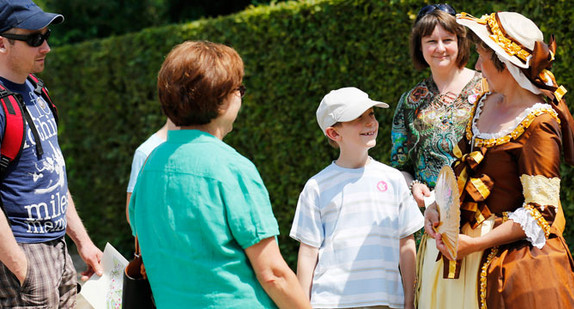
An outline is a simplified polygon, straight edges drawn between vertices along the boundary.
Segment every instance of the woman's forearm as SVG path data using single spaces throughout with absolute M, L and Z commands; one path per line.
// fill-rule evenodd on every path
M 295 275 L 286 263 L 281 255 L 275 238 L 271 237 L 263 240 L 256 244 L 244 250 L 252 265 L 258 280 L 266 292 L 277 305 L 280 308 L 311 308 L 308 298 L 303 291 Z

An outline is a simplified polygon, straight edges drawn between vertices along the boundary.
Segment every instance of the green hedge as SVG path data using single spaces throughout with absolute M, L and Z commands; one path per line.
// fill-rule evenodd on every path
M 323 95 L 332 89 L 347 86 L 356 86 L 369 93 L 372 98 L 395 105 L 400 95 L 430 73 L 414 71 L 408 55 L 408 37 L 411 25 L 418 10 L 422 5 L 419 1 L 326 0 L 322 1 L 290 2 L 268 6 L 254 7 L 235 15 L 183 24 L 151 29 L 128 35 L 57 48 L 48 58 L 47 70 L 43 75 L 61 111 L 60 140 L 67 163 L 69 182 L 78 209 L 92 237 L 101 248 L 109 241 L 127 255 L 131 248 L 131 235 L 124 216 L 125 196 L 133 150 L 165 122 L 156 98 L 156 74 L 165 56 L 174 45 L 183 41 L 203 39 L 232 45 L 242 56 L 246 67 L 245 83 L 248 91 L 234 130 L 225 140 L 256 164 L 268 188 L 281 231 L 279 239 L 283 254 L 293 267 L 296 259 L 297 243 L 288 236 L 299 193 L 307 179 L 325 167 L 337 154 L 327 143 L 315 121 L 315 110 Z M 572 36 L 568 36 L 574 9 L 567 1 L 556 1 L 551 5 L 535 1 L 513 0 L 503 4 L 496 1 L 464 2 L 456 8 L 478 16 L 498 10 L 520 11 L 540 25 L 545 34 L 555 33 L 558 44 L 558 57 L 554 71 L 559 81 L 567 88 L 574 87 L 574 74 L 567 69 L 572 67 Z M 370 152 L 373 157 L 383 162 L 389 162 L 390 142 L 390 126 L 394 107 L 377 114 L 381 126 L 377 147 Z M 571 167 L 563 167 L 562 200 L 569 222 L 573 222 L 574 210 L 573 171 Z M 571 249 L 574 244 L 574 231 L 570 226 L 566 233 Z

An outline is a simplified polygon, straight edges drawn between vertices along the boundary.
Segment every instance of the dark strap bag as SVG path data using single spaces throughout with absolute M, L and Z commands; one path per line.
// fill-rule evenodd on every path
M 140 252 L 139 243 L 137 237 L 135 239 L 135 258 L 126 266 L 123 277 L 122 308 L 127 309 L 156 309 L 151 289 L 145 270 Z

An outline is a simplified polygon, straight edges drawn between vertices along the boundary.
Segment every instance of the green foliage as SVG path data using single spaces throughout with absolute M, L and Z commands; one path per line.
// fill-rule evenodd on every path
M 166 54 L 175 44 L 188 40 L 208 40 L 231 45 L 243 56 L 246 71 L 244 82 L 248 89 L 243 106 L 233 131 L 225 141 L 253 161 L 258 168 L 268 188 L 281 232 L 279 239 L 283 254 L 291 265 L 295 265 L 298 244 L 288 236 L 299 193 L 308 179 L 327 165 L 338 153 L 328 145 L 315 120 L 315 110 L 323 95 L 333 89 L 345 86 L 356 86 L 370 94 L 372 98 L 395 105 L 401 93 L 408 90 L 429 73 L 415 71 L 411 64 L 408 51 L 408 38 L 412 22 L 422 3 L 410 0 L 313 0 L 302 2 L 287 2 L 255 7 L 234 15 L 150 29 L 127 35 L 55 48 L 48 60 L 47 72 L 43 75 L 61 112 L 60 140 L 67 162 L 70 186 L 78 209 L 94 240 L 102 248 L 107 240 L 127 254 L 132 246 L 131 234 L 125 219 L 125 194 L 133 153 L 136 147 L 164 123 L 156 95 L 156 74 Z M 503 3 L 496 1 L 473 2 L 463 1 L 456 9 L 478 16 L 497 10 L 517 10 L 532 18 L 546 34 L 555 33 L 558 44 L 558 56 L 554 72 L 560 82 L 570 89 L 574 84 L 574 76 L 571 72 L 573 37 L 568 35 L 574 10 L 567 1 L 561 0 L 548 4 L 537 1 L 516 0 Z M 372 157 L 388 163 L 390 150 L 390 128 L 393 112 L 392 108 L 377 113 L 381 127 L 377 146 L 370 152 Z M 569 222 L 574 220 L 574 194 L 566 189 L 573 187 L 573 170 L 563 166 L 563 184 L 562 201 Z M 570 245 L 574 245 L 574 230 L 569 226 L 565 234 Z
M 268 4 L 271 0 L 220 0 L 216 1 L 208 0 L 92 0 L 88 1 L 68 0 L 37 0 L 36 3 L 47 11 L 63 14 L 65 18 L 65 24 L 53 27 L 60 35 L 52 37 L 51 43 L 54 47 L 72 43 L 77 43 L 96 38 L 103 38 L 138 31 L 150 27 L 154 27 L 183 22 L 187 22 L 204 17 L 214 17 L 238 12 L 250 5 Z

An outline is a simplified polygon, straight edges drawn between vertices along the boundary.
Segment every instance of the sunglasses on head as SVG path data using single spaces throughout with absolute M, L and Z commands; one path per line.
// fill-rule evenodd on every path
M 416 23 L 422 18 L 427 15 L 436 10 L 439 10 L 447 13 L 453 16 L 456 16 L 456 12 L 454 8 L 448 4 L 444 3 L 445 4 L 431 4 L 426 6 L 422 8 L 421 9 L 417 15 L 415 22 Z
M 245 94 L 246 90 L 246 87 L 243 85 L 241 85 L 237 88 L 235 89 L 238 91 L 239 91 L 241 97 L 243 98 Z
M 49 29 L 43 34 L 39 32 L 27 35 L 23 35 L 7 33 L 0 34 L 0 36 L 5 37 L 5 38 L 15 40 L 22 41 L 26 42 L 29 46 L 33 47 L 37 47 L 42 45 L 45 41 L 47 41 L 51 33 L 51 29 Z

